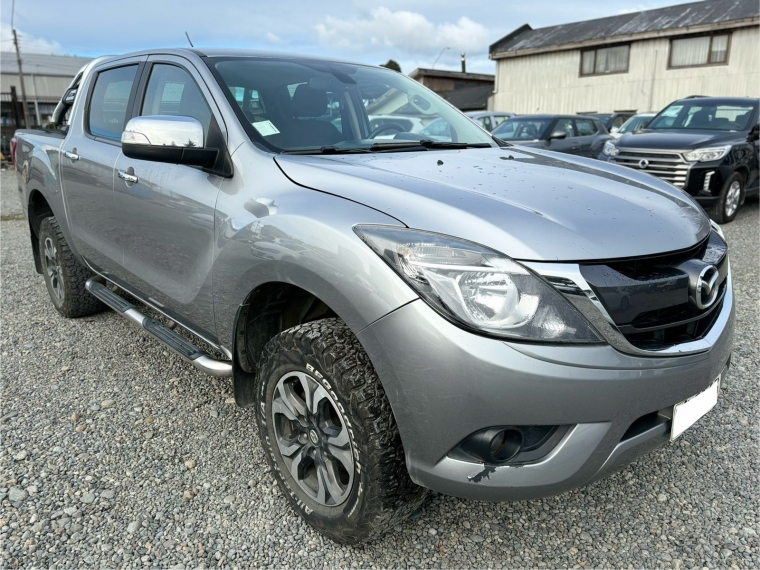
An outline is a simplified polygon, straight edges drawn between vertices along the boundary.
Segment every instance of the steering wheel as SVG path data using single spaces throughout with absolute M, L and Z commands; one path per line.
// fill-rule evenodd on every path
M 395 131 L 395 133 L 400 133 L 405 131 L 402 126 L 396 123 L 386 123 L 388 124 L 381 125 L 376 128 L 369 134 L 369 138 L 373 139 L 387 131 Z
M 742 126 L 737 123 L 733 122 L 728 122 L 730 123 L 726 123 L 724 126 L 729 128 L 731 130 L 741 130 Z

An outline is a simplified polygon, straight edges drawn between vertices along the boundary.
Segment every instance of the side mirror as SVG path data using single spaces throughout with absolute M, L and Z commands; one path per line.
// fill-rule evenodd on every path
M 121 138 L 123 152 L 126 157 L 142 160 L 196 166 L 211 169 L 216 163 L 219 152 L 218 148 L 203 148 L 204 131 L 201 123 L 193 117 L 156 115 L 135 117 L 128 122 Z
M 554 130 L 550 135 L 548 140 L 563 139 L 567 138 L 567 132 L 564 130 Z
M 609 134 L 614 134 L 618 132 L 619 131 L 619 127 L 612 127 L 609 132 L 611 133 Z

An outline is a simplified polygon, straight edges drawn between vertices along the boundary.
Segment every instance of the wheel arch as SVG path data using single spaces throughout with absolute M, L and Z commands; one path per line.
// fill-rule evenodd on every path
M 42 275 L 42 265 L 39 252 L 39 232 L 42 221 L 46 218 L 54 215 L 53 210 L 41 191 L 35 189 L 30 192 L 27 207 L 31 243 L 36 272 Z
M 278 334 L 292 327 L 324 318 L 340 317 L 337 312 L 315 294 L 294 284 L 281 281 L 268 281 L 253 288 L 238 308 L 234 323 L 232 345 L 233 375 L 233 390 L 237 405 L 248 406 L 254 402 L 254 392 L 255 372 L 261 353 L 268 342 Z

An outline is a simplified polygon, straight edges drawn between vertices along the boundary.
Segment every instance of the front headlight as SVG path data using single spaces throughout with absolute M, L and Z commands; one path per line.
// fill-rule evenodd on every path
M 354 227 L 355 232 L 419 294 L 425 301 L 446 318 L 461 326 L 499 337 L 523 340 L 550 342 L 599 342 L 599 338 L 585 319 L 559 292 L 521 265 L 500 253 L 473 243 L 434 233 L 386 226 L 366 225 Z
M 603 152 L 606 156 L 613 157 L 618 155 L 620 151 L 612 141 L 609 140 L 604 143 Z
M 731 150 L 731 145 L 726 145 L 728 146 L 715 147 L 693 150 L 683 154 L 685 160 L 692 162 L 701 162 L 718 160 L 724 157 Z

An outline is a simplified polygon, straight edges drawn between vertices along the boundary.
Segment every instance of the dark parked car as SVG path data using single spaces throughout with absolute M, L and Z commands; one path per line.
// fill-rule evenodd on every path
M 502 140 L 525 146 L 536 147 L 554 151 L 596 158 L 607 140 L 611 138 L 606 128 L 597 118 L 573 115 L 523 115 L 505 121 L 493 131 L 493 135 Z
M 758 175 L 759 131 L 758 119 L 760 100 L 753 98 L 690 97 L 672 103 L 648 123 L 645 129 L 625 134 L 619 139 L 606 144 L 599 158 L 648 172 L 681 188 L 694 197 L 717 223 L 731 222 L 746 197 L 758 194 L 760 188 Z
M 586 113 L 586 115 L 598 118 L 609 132 L 613 132 L 613 129 L 618 129 L 630 118 L 635 115 L 635 111 L 621 111 L 623 112 L 605 113 Z

